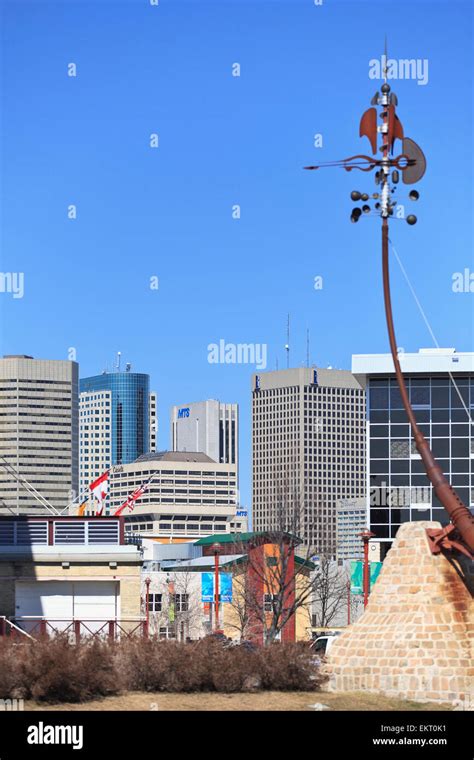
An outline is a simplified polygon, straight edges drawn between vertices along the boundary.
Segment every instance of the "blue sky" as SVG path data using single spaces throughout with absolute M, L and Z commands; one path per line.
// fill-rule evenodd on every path
M 342 2 L 327 0 L 315 7 L 314 0 L 189 2 L 161 0 L 157 8 L 147 0 L 83 2 L 3 1 L 2 10 L 1 108 L 1 271 L 24 273 L 24 298 L 0 292 L 1 353 L 27 353 L 39 358 L 67 358 L 70 347 L 75 348 L 83 377 L 111 367 L 116 350 L 138 371 L 150 373 L 152 387 L 159 393 L 160 449 L 169 447 L 169 406 L 212 397 L 241 405 L 241 487 L 243 504 L 250 504 L 250 382 L 253 366 L 209 364 L 207 344 L 219 342 L 268 344 L 268 369 L 285 366 L 286 314 L 291 313 L 291 365 L 301 365 L 306 360 L 306 328 L 311 332 L 311 362 L 350 369 L 351 354 L 388 351 L 380 280 L 379 219 L 366 218 L 356 225 L 349 224 L 350 190 L 374 191 L 372 175 L 336 170 L 302 172 L 303 165 L 369 151 L 368 141 L 358 138 L 359 119 L 380 83 L 369 79 L 369 59 L 380 57 L 387 31 L 390 57 L 428 59 L 429 79 L 424 86 L 413 80 L 392 81 L 406 135 L 418 141 L 428 158 L 428 172 L 418 187 L 422 199 L 409 207 L 420 219 L 414 228 L 395 220 L 390 233 L 441 344 L 472 351 L 474 294 L 452 292 L 453 272 L 474 271 L 472 255 L 472 4 L 468 2 Z M 433 344 L 395 263 L 392 282 L 399 344 L 409 351 Z M 67 219 L 68 205 L 76 204 L 77 219 Z M 312 145 L 315 132 L 323 135 L 323 148 Z M 159 134 L 159 148 L 150 148 L 150 134 Z M 241 219 L 232 219 L 232 205 L 240 204 Z M 76 63 L 77 77 L 67 76 L 68 63 Z M 323 276 L 323 290 L 314 290 L 314 277 Z M 232 77 L 232 64 L 240 63 L 241 77 Z M 152 276 L 159 277 L 159 290 L 149 289 Z

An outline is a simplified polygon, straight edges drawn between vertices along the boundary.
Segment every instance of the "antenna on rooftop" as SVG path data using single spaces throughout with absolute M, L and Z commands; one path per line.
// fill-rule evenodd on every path
M 287 355 L 287 369 L 289 368 L 290 346 L 290 315 L 288 312 L 287 319 L 287 342 L 285 346 L 285 350 Z

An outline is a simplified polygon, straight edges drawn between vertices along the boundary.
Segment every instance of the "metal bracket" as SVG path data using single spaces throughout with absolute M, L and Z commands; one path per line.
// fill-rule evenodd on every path
M 440 554 L 442 550 L 449 551 L 459 551 L 470 559 L 474 559 L 474 556 L 466 545 L 461 540 L 453 524 L 449 524 L 443 528 L 437 529 L 431 528 L 426 530 L 429 541 L 430 549 L 433 554 Z

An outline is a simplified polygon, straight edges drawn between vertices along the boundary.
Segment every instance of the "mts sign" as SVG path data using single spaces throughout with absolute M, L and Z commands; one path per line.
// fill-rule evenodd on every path
M 183 418 L 188 418 L 190 415 L 190 411 L 189 407 L 187 408 L 182 408 L 178 410 L 178 419 Z

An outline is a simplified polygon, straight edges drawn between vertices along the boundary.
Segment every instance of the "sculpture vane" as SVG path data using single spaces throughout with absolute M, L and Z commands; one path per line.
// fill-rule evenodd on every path
M 378 190 L 372 194 L 352 191 L 351 198 L 354 202 L 361 201 L 365 204 L 353 209 L 350 217 L 352 222 L 358 222 L 363 214 L 374 214 L 366 201 L 375 200 L 374 213 L 382 218 L 382 263 L 384 300 L 388 334 L 395 372 L 403 403 L 411 428 L 417 450 L 423 462 L 426 474 L 438 499 L 449 515 L 450 523 L 446 528 L 428 530 L 431 548 L 435 554 L 443 550 L 456 550 L 474 559 L 474 517 L 449 483 L 437 463 L 423 434 L 419 428 L 412 408 L 398 357 L 391 303 L 389 267 L 389 220 L 396 205 L 393 196 L 401 177 L 403 184 L 413 185 L 422 178 L 426 170 L 426 160 L 420 147 L 411 139 L 405 136 L 403 127 L 396 113 L 397 98 L 387 81 L 387 68 L 385 67 L 381 94 L 377 91 L 371 102 L 371 106 L 361 117 L 359 135 L 368 138 L 373 156 L 358 154 L 347 158 L 304 168 L 310 170 L 326 167 L 340 167 L 348 171 L 359 170 L 363 172 L 375 171 L 375 180 Z M 419 193 L 412 189 L 409 194 L 410 201 L 418 201 Z M 406 220 L 410 226 L 417 223 L 416 215 L 410 214 Z M 401 142 L 401 153 L 394 155 L 394 150 Z M 380 107 L 380 124 L 376 106 Z M 380 134 L 380 146 L 376 145 Z

